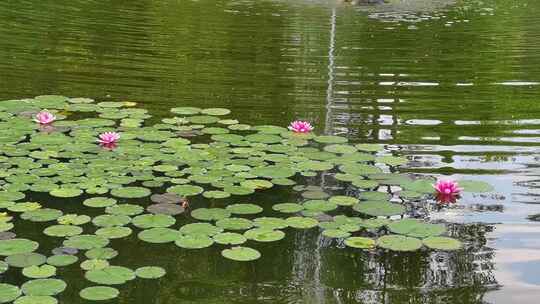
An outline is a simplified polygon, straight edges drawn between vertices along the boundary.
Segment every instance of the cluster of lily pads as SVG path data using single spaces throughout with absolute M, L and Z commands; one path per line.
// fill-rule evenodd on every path
M 28 280 L 20 287 L 6 283 L 0 284 L 0 303 L 58 303 L 54 297 L 66 288 L 66 282 L 56 277 L 56 269 L 80 262 L 87 281 L 97 285 L 80 290 L 80 296 L 90 301 L 116 298 L 120 292 L 114 287 L 137 278 L 159 278 L 165 275 L 165 269 L 147 265 L 134 270 L 110 263 L 119 253 L 109 246 L 111 240 L 129 237 L 135 229 L 139 240 L 149 243 L 173 243 L 181 249 L 202 249 L 216 244 L 225 245 L 221 256 L 236 261 L 252 261 L 261 257 L 261 252 L 245 244 L 278 241 L 286 237 L 286 229 L 320 229 L 325 237 L 334 238 L 348 247 L 369 250 L 379 248 L 396 251 L 411 251 L 427 248 L 435 250 L 458 250 L 464 245 L 458 240 L 447 236 L 446 226 L 408 217 L 412 208 L 433 198 L 434 177 L 394 173 L 396 168 L 407 163 L 407 159 L 393 155 L 377 144 L 350 144 L 345 137 L 291 131 L 285 127 L 268 125 L 251 126 L 229 117 L 230 109 L 179 107 L 171 109 L 173 116 L 153 125 L 144 124 L 151 117 L 147 111 L 127 102 L 97 102 L 92 99 L 48 95 L 27 99 L 0 101 L 0 208 L 6 213 L 0 214 L 0 256 L 5 257 L 0 263 L 0 274 L 17 267 Z M 53 255 L 46 256 L 36 241 L 16 236 L 12 217 L 48 225 L 42 232 L 47 236 L 62 240 L 62 246 L 53 250 Z M 276 187 L 290 187 L 298 193 L 298 201 L 290 202 L 277 201 L 263 206 L 249 200 L 251 194 Z M 80 214 L 68 213 L 26 199 L 34 193 L 43 193 L 70 205 L 79 204 Z M 96 143 L 96 137 L 105 132 L 118 132 L 122 137 L 111 150 Z M 492 186 L 476 181 L 459 181 L 464 191 L 489 192 Z M 341 185 L 338 189 L 330 190 L 310 183 L 323 175 Z M 32 119 L 45 108 L 54 113 L 54 123 L 38 124 Z M 189 202 L 195 196 L 214 202 L 212 208 L 201 207 Z M 183 225 L 176 223 L 180 215 L 189 217 L 191 222 Z M 85 211 L 99 211 L 100 215 L 91 218 Z

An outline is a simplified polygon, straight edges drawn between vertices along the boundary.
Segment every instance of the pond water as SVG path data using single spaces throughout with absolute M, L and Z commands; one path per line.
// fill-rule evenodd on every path
M 506 303 L 513 301 L 535 303 L 540 295 L 540 225 L 526 218 L 540 212 L 540 104 L 540 2 L 495 0 L 475 1 L 396 1 L 370 6 L 318 1 L 201 0 L 197 1 L 47 1 L 7 0 L 0 2 L 0 101 L 46 94 L 90 97 L 100 101 L 133 101 L 157 118 L 170 116 L 169 108 L 185 106 L 230 108 L 241 123 L 285 125 L 298 117 L 312 122 L 318 133 L 346 136 L 353 143 L 380 143 L 412 160 L 401 171 L 447 175 L 453 178 L 487 181 L 495 187 L 494 193 L 466 195 L 455 206 L 430 211 L 430 219 L 459 223 L 453 233 L 471 244 L 460 253 L 369 253 L 348 249 L 312 230 L 288 233 L 284 240 L 259 248 L 264 257 L 252 263 L 240 264 L 221 258 L 218 247 L 192 252 L 172 246 L 142 246 L 135 237 L 115 243 L 121 265 L 153 264 L 166 268 L 169 274 L 156 282 L 135 282 L 120 286 L 121 296 L 110 303 Z M 60 303 L 85 303 L 77 293 L 88 284 L 77 266 L 61 273 L 71 285 L 59 298 Z M 26 224 L 20 234 L 37 240 L 42 238 L 42 225 Z M 260 202 L 285 201 L 292 194 L 285 192 L 259 195 Z M 50 197 L 36 197 L 61 209 Z M 322 179 L 317 186 L 328 187 Z

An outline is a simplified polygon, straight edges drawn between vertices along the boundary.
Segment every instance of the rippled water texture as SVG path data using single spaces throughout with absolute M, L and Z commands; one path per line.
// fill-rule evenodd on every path
M 167 247 L 138 248 L 135 242 L 120 243 L 125 263 L 158 262 L 169 270 L 168 279 L 156 283 L 125 286 L 117 303 L 511 303 L 536 303 L 540 292 L 540 226 L 528 220 L 526 216 L 540 212 L 539 144 L 540 140 L 540 1 L 423 1 L 391 0 L 381 5 L 356 5 L 318 1 L 211 0 L 191 1 L 104 1 L 90 0 L 54 1 L 3 0 L 0 4 L 0 99 L 11 99 L 46 94 L 91 97 L 100 100 L 137 101 L 158 117 L 174 106 L 228 107 L 247 124 L 284 124 L 298 117 L 312 121 L 319 133 L 344 135 L 357 142 L 377 142 L 387 144 L 414 160 L 408 171 L 445 174 L 488 181 L 497 187 L 497 195 L 465 196 L 457 209 L 433 210 L 432 218 L 469 224 L 457 226 L 453 234 L 475 243 L 470 251 L 457 254 L 416 253 L 407 255 L 354 253 L 321 239 L 317 233 L 301 232 L 289 236 L 278 247 L 268 246 L 261 261 L 245 266 L 222 260 L 217 252 L 187 252 Z M 82 303 L 75 289 L 61 296 L 62 303 Z M 65 274 L 74 278 L 82 277 L 77 271 Z M 77 289 L 88 283 L 80 281 Z

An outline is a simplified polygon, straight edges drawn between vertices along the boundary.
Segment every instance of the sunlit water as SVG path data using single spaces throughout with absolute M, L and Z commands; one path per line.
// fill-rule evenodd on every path
M 379 6 L 357 6 L 321 1 L 204 0 L 198 1 L 105 1 L 89 0 L 57 1 L 1 0 L 0 5 L 0 99 L 11 99 L 46 94 L 93 97 L 100 100 L 135 101 L 150 109 L 153 116 L 163 116 L 173 106 L 228 107 L 247 124 L 285 124 L 296 117 L 311 120 L 319 133 L 346 135 L 353 141 L 382 143 L 413 160 L 406 171 L 441 174 L 488 181 L 496 187 L 496 194 L 465 196 L 454 209 L 433 210 L 430 217 L 468 225 L 457 225 L 453 234 L 472 243 L 469 250 L 455 254 L 371 254 L 354 252 L 313 232 L 293 232 L 278 245 L 260 246 L 264 258 L 248 266 L 221 259 L 218 248 L 191 252 L 171 246 L 143 246 L 134 238 L 115 243 L 122 265 L 160 264 L 169 270 L 167 278 L 155 283 L 140 282 L 121 287 L 120 303 L 510 303 L 536 303 L 540 292 L 540 226 L 528 220 L 526 216 L 540 212 L 540 104 L 540 2 L 495 0 L 477 1 L 423 1 L 391 0 Z M 82 271 L 71 269 L 64 274 L 72 285 L 60 298 L 61 303 L 83 303 L 76 292 L 89 284 L 82 279 Z M 42 228 L 29 226 L 27 233 L 39 239 Z M 270 202 L 277 197 L 262 197 Z

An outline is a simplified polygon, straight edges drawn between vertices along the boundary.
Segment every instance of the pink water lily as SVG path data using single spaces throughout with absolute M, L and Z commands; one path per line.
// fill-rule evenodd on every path
M 120 134 L 116 132 L 104 132 L 98 136 L 98 140 L 97 140 L 100 144 L 101 145 L 105 147 L 110 146 L 115 146 L 120 138 Z
M 449 195 L 459 195 L 462 190 L 459 186 L 457 182 L 453 181 L 446 181 L 440 180 L 434 185 L 433 186 L 437 192 L 438 194 Z
M 34 121 L 35 121 L 42 125 L 46 125 L 51 123 L 56 120 L 56 116 L 46 110 L 43 110 L 36 114 Z
M 311 132 L 314 129 L 313 126 L 309 123 L 310 122 L 297 120 L 298 121 L 294 121 L 289 125 L 288 129 L 296 133 L 307 133 Z

